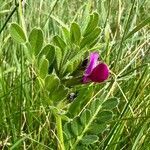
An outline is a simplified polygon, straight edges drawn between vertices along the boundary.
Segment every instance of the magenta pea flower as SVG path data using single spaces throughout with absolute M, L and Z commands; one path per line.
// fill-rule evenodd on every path
M 83 83 L 87 83 L 92 82 L 100 83 L 104 81 L 108 78 L 109 74 L 109 69 L 107 65 L 107 64 L 104 63 L 98 60 L 99 58 L 99 54 L 96 52 L 92 52 L 90 55 L 89 63 L 88 64 L 83 77 Z

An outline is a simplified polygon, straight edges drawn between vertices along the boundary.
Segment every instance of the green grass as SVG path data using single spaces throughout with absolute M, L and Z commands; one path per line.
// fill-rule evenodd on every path
M 64 127 L 65 123 L 82 114 L 86 108 L 92 111 L 91 104 L 98 98 L 104 101 L 112 97 L 119 99 L 119 105 L 113 111 L 114 116 L 112 120 L 108 122 L 107 129 L 98 135 L 98 139 L 95 143 L 88 145 L 84 145 L 82 149 L 107 150 L 150 150 L 150 70 L 150 66 L 149 62 L 150 56 L 150 4 L 149 0 L 128 0 L 124 1 L 118 0 L 55 0 L 57 1 L 49 0 L 27 0 L 21 16 L 22 8 L 18 6 L 18 1 L 14 1 L 10 0 L 0 0 L 0 90 L 0 149 L 25 149 L 41 150 L 56 149 L 63 149 L 63 142 L 60 140 L 66 140 L 61 130 L 62 126 Z M 38 67 L 26 57 L 26 49 L 24 45 L 17 44 L 11 37 L 10 32 L 10 23 L 15 22 L 21 26 L 28 37 L 33 27 L 41 28 L 44 34 L 44 46 L 48 43 L 53 44 L 52 39 L 57 34 L 63 37 L 61 29 L 64 27 L 69 29 L 72 22 L 77 22 L 83 31 L 87 24 L 89 14 L 95 11 L 99 13 L 100 18 L 98 24 L 101 29 L 100 37 L 92 50 L 100 52 L 101 57 L 109 66 L 111 73 L 109 80 L 99 85 L 79 85 L 69 88 L 69 92 L 73 90 L 81 91 L 81 95 L 78 99 L 77 104 L 74 104 L 76 112 L 62 116 L 62 121 L 60 118 L 59 113 L 67 112 L 70 105 L 64 101 L 55 107 L 49 99 L 46 98 L 47 94 L 43 86 L 43 80 L 38 77 Z M 72 147 L 67 149 L 80 149 L 82 136 L 89 134 L 85 128 L 80 135 L 75 138 L 73 142 Z M 60 74 L 58 74 L 60 81 L 64 81 Z M 79 102 L 82 106 L 78 109 Z M 66 150 L 68 146 L 65 142 Z M 89 51 L 88 47 L 85 51 Z M 72 49 L 75 48 L 73 44 Z M 88 125 L 91 125 L 89 121 Z

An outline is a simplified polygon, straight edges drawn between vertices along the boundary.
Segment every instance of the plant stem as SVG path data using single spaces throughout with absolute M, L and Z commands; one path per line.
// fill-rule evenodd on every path
M 19 104 L 21 105 L 19 105 L 20 109 L 20 136 L 21 134 L 22 126 L 21 128 L 22 124 L 22 115 L 23 111 L 22 113 L 23 103 L 23 87 L 24 89 L 23 84 L 24 79 L 23 74 L 23 63 L 24 59 L 23 56 L 24 52 L 23 54 L 23 49 L 21 49 L 21 58 L 20 62 L 21 72 L 21 79 L 20 80 L 21 84 L 20 93 L 20 100 Z M 27 37 L 25 25 L 24 18 L 22 10 L 22 0 L 19 0 L 19 9 L 18 13 L 19 11 L 19 16 L 21 24 L 25 34 L 27 40 Z
M 56 124 L 57 130 L 57 134 L 59 141 L 58 140 L 59 143 L 58 150 L 65 150 L 64 142 L 63 137 L 62 125 L 62 121 L 60 115 L 56 115 L 55 118 L 56 116 Z
M 27 40 L 27 36 L 26 29 L 25 22 L 23 14 L 22 5 L 22 0 L 19 0 L 19 13 L 22 27 L 25 34 Z

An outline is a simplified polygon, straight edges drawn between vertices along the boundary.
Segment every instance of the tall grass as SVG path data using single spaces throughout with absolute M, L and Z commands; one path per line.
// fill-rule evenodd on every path
M 23 16 L 25 24 L 23 28 L 27 33 L 27 37 L 34 26 L 42 29 L 44 33 L 44 43 L 50 43 L 54 35 L 61 35 L 61 27 L 69 28 L 71 23 L 75 21 L 84 29 L 87 23 L 87 19 L 90 14 L 95 11 L 99 13 L 100 17 L 99 25 L 101 29 L 101 34 L 99 40 L 93 49 L 99 51 L 103 60 L 109 65 L 111 71 L 110 80 L 106 83 L 94 86 L 95 90 L 99 92 L 99 96 L 106 94 L 110 97 L 117 97 L 119 100 L 119 104 L 115 110 L 113 119 L 106 131 L 100 134 L 98 141 L 84 148 L 85 149 L 122 150 L 120 149 L 137 150 L 150 150 L 150 144 L 150 75 L 149 65 L 150 53 L 150 18 L 149 14 L 150 10 L 150 4 L 149 0 L 128 0 L 124 1 L 118 0 L 81 0 L 55 0 L 27 0 L 23 8 L 23 11 L 19 9 L 18 1 L 6 0 L 1 0 L 0 11 L 0 97 L 0 149 L 33 149 L 38 150 L 57 149 L 58 140 L 55 124 L 55 119 L 51 112 L 50 103 L 43 99 L 41 95 L 42 86 L 38 91 L 35 83 L 34 70 L 33 66 L 27 61 L 25 56 L 24 47 L 14 42 L 10 35 L 9 27 L 11 22 L 16 22 L 22 26 L 22 21 L 20 17 L 20 10 Z M 82 89 L 82 84 L 80 88 Z

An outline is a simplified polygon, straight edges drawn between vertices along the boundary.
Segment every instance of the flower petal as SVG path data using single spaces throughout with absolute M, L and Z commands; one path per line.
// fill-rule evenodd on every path
M 85 75 L 90 75 L 93 69 L 97 66 L 97 62 L 99 57 L 99 54 L 96 52 L 94 52 L 90 54 L 90 61 L 85 71 Z
M 99 82 L 99 83 L 104 81 L 108 78 L 109 74 L 109 69 L 107 65 L 108 64 L 102 63 L 101 63 L 95 67 L 92 72 L 88 78 L 92 81 L 95 82 Z
M 83 81 L 84 83 L 88 82 L 89 78 L 88 80 L 88 76 L 92 73 L 93 69 L 97 66 L 98 62 L 99 54 L 96 52 L 94 52 L 90 54 L 90 61 L 85 71 L 84 78 L 83 76 Z

